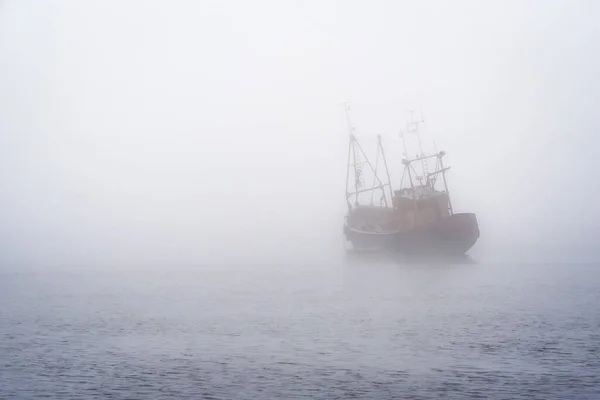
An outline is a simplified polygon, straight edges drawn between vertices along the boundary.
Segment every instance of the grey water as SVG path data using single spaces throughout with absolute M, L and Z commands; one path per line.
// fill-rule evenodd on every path
M 483 262 L 469 258 L 463 260 L 411 262 L 380 256 L 347 253 L 339 262 L 324 263 L 244 265 L 240 264 L 128 269 L 6 270 L 0 273 L 0 399 L 137 399 L 260 399 L 293 398 L 341 399 L 356 398 L 382 399 L 401 398 L 585 399 L 600 398 L 600 267 L 594 263 L 538 262 Z

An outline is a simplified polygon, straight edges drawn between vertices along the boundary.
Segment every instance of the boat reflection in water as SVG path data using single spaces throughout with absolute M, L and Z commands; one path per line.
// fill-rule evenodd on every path
M 345 254 L 346 266 L 355 266 L 360 267 L 367 266 L 371 268 L 375 265 L 380 265 L 384 267 L 395 265 L 437 267 L 477 265 L 479 261 L 468 254 L 418 253 L 403 253 L 396 251 L 390 251 L 383 249 L 363 249 L 347 248 Z

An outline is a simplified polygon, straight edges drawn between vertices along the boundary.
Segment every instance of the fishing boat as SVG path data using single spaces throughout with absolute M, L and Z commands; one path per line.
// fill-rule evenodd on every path
M 445 152 L 436 150 L 434 154 L 426 155 L 423 150 L 418 130 L 418 124 L 411 120 L 409 132 L 415 133 L 419 141 L 419 153 L 413 158 L 409 158 L 404 133 L 400 135 L 404 145 L 403 170 L 399 188 L 393 189 L 381 137 L 377 135 L 377 162 L 373 166 L 354 133 L 347 111 L 346 111 L 350 133 L 346 187 L 346 200 L 348 208 L 344 223 L 344 236 L 356 250 L 385 250 L 407 254 L 430 254 L 463 255 L 477 242 L 480 234 L 477 218 L 474 213 L 455 213 L 452 206 L 446 174 L 450 167 L 444 167 Z M 381 158 L 387 182 L 379 177 L 379 162 Z M 365 171 L 369 171 L 373 177 L 371 186 L 365 184 Z M 369 202 L 361 204 L 361 195 L 371 193 Z M 374 204 L 374 193 L 381 193 L 379 204 Z M 429 165 L 435 163 L 434 169 Z

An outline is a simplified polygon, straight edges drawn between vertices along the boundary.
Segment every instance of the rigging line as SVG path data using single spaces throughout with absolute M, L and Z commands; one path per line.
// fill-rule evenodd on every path
M 414 165 L 413 167 L 411 163 L 410 167 L 413 171 L 415 175 L 415 177 L 418 181 L 419 176 L 414 167 Z M 420 182 L 422 185 L 422 176 Z
M 375 164 L 373 181 L 371 191 L 371 195 L 370 204 L 373 205 L 373 201 L 375 189 L 376 179 L 378 178 L 377 174 L 379 159 L 379 148 L 376 154 L 376 159 Z

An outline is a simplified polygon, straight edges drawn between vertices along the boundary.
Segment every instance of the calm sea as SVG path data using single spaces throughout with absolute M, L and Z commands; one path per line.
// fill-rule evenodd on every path
M 0 272 L 0 399 L 267 399 L 290 398 L 340 399 L 444 398 L 537 399 L 600 399 L 600 266 L 592 263 L 483 263 L 472 260 L 409 262 L 383 257 L 348 253 L 340 263 L 318 264 L 174 267 L 120 270 L 101 268 L 8 271 Z

